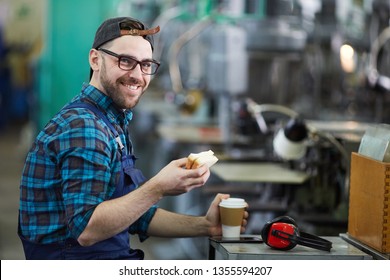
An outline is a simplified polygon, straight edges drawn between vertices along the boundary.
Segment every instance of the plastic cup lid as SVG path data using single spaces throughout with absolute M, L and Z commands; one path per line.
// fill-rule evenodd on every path
M 231 208 L 246 207 L 246 203 L 244 199 L 240 198 L 227 198 L 229 199 L 224 199 L 220 202 L 219 206 L 225 207 L 227 208 Z

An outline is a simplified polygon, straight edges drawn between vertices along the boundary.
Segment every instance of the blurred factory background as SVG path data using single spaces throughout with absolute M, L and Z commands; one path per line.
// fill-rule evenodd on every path
M 0 193 L 0 259 L 23 258 L 18 238 L 16 234 L 19 182 L 24 156 L 36 133 L 66 102 L 79 92 L 82 82 L 89 82 L 88 54 L 96 28 L 105 18 L 113 16 L 131 16 L 142 20 L 151 26 L 160 25 L 162 31 L 156 36 L 155 57 L 162 64 L 149 90 L 136 109 L 131 131 L 140 167 L 150 177 L 172 159 L 211 148 L 221 160 L 212 169 L 212 176 L 205 187 L 179 197 L 165 198 L 160 206 L 188 214 L 203 214 L 216 193 L 225 192 L 245 198 L 250 204 L 251 217 L 247 233 L 258 234 L 266 221 L 278 215 L 288 214 L 295 218 L 304 231 L 322 235 L 336 235 L 347 231 L 350 153 L 357 150 L 362 136 L 370 124 L 390 122 L 390 49 L 389 38 L 390 0 L 385 0 L 116 0 L 0 0 L 0 142 L 1 146 Z M 170 259 L 206 259 L 208 241 L 204 238 L 166 240 L 152 239 L 141 245 L 149 254 L 149 258 Z M 293 137 L 276 141 L 280 131 L 292 133 Z M 287 145 L 292 142 L 292 151 Z

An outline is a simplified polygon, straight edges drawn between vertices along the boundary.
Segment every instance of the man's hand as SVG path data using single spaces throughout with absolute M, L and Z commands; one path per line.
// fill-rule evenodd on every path
M 222 199 L 226 199 L 230 197 L 230 195 L 228 194 L 217 194 L 210 206 L 206 215 L 206 219 L 210 222 L 209 233 L 210 236 L 221 236 L 222 234 L 222 227 L 220 219 L 219 203 L 220 203 Z M 245 210 L 241 228 L 241 233 L 245 232 L 245 228 L 247 224 L 247 220 L 249 215 L 247 211 L 246 212 Z
M 158 188 L 162 196 L 168 196 L 179 195 L 190 191 L 195 188 L 200 187 L 204 185 L 208 179 L 210 175 L 210 171 L 207 165 L 202 166 L 196 169 L 184 169 L 188 158 L 180 158 L 182 159 L 173 160 L 161 170 L 158 174 L 154 176 L 151 180 Z

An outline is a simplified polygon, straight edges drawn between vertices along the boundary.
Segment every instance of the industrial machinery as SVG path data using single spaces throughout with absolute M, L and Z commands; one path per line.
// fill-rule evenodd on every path
M 220 154 L 221 162 L 233 163 L 250 162 L 271 163 L 307 175 L 307 180 L 299 184 L 263 182 L 227 182 L 217 176 L 211 177 L 207 192 L 198 191 L 170 202 L 174 210 L 197 213 L 208 206 L 208 198 L 219 192 L 232 192 L 251 201 L 252 223 L 248 228 L 249 233 L 256 233 L 264 221 L 276 214 L 292 214 L 313 233 L 335 235 L 346 230 L 348 213 L 349 177 L 350 153 L 357 150 L 361 137 L 371 122 L 387 122 L 390 117 L 387 104 L 390 85 L 388 75 L 388 24 L 390 8 L 388 1 L 345 1 L 327 0 L 309 1 L 287 0 L 259 0 L 243 1 L 212 0 L 204 1 L 148 1 L 156 13 L 155 17 L 146 13 L 150 25 L 160 25 L 162 30 L 157 38 L 155 55 L 162 63 L 161 71 L 153 82 L 156 89 L 174 114 L 157 115 L 158 126 L 173 126 L 176 134 L 182 127 L 187 135 L 190 129 L 211 129 L 217 133 L 219 141 L 207 141 L 207 137 L 200 137 L 198 142 L 171 136 L 164 143 L 164 133 L 160 134 L 166 161 L 210 146 Z M 147 9 L 148 4 L 141 4 L 136 1 L 122 1 L 135 5 L 138 10 Z M 184 241 L 195 259 L 196 245 Z M 291 143 L 285 130 L 292 134 L 299 132 Z

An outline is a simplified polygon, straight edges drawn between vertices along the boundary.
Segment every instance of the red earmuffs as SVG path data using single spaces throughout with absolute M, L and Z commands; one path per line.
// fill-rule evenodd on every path
M 266 244 L 272 248 L 280 250 L 289 250 L 293 248 L 297 245 L 300 245 L 320 250 L 329 251 L 332 247 L 332 243 L 327 240 L 314 235 L 309 234 L 304 232 L 300 232 L 296 223 L 294 219 L 288 216 L 282 216 L 274 219 L 266 223 L 263 228 L 261 234 L 263 240 Z

